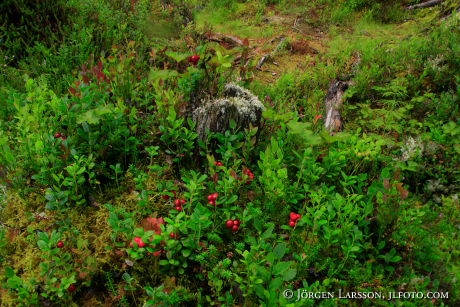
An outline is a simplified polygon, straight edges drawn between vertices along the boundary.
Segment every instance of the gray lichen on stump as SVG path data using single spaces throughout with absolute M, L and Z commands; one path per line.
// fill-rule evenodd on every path
M 193 119 L 196 124 L 196 128 L 201 140 L 205 139 L 207 135 L 207 131 L 223 133 L 230 128 L 230 124 L 231 120 L 235 121 L 237 129 L 244 129 L 249 127 L 250 125 L 259 127 L 261 116 L 264 109 L 263 105 L 257 97 L 249 91 L 233 83 L 229 83 L 225 87 L 222 98 L 206 102 L 201 106 L 196 109 L 193 113 Z

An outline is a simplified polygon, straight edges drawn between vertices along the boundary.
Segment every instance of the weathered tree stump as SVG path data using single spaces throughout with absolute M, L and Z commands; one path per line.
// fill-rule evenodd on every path
M 343 97 L 344 93 L 348 88 L 349 86 L 355 83 L 350 79 L 357 73 L 361 60 L 361 56 L 359 52 L 353 52 L 353 53 L 345 68 L 346 75 L 331 82 L 325 100 L 326 117 L 325 120 L 325 128 L 329 131 L 331 135 L 336 133 L 342 131 L 343 125 L 342 117 L 340 113 L 343 103 Z M 349 81 L 342 81 L 347 80 Z
M 343 104 L 343 94 L 350 84 L 350 82 L 347 82 L 338 80 L 334 80 L 331 84 L 325 99 L 326 116 L 325 121 L 325 126 L 328 131 L 332 134 L 342 131 L 343 125 L 340 110 Z
M 206 102 L 201 106 L 194 110 L 193 115 L 193 119 L 196 124 L 196 129 L 199 135 L 200 139 L 204 140 L 207 136 L 207 132 L 218 132 L 223 133 L 230 128 L 230 122 L 233 120 L 236 124 L 237 129 L 244 129 L 249 127 L 250 125 L 259 127 L 262 113 L 264 107 L 258 98 L 249 91 L 235 84 L 231 83 L 226 85 L 222 98 Z

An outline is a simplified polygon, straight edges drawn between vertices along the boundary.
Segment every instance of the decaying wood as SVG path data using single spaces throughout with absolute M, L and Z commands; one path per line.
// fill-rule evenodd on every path
M 258 70 L 261 70 L 261 68 L 265 61 L 269 59 L 270 58 L 270 54 L 267 54 L 263 56 L 260 60 L 256 66 L 257 71 Z
M 331 84 L 325 99 L 326 116 L 325 123 L 326 128 L 331 134 L 342 131 L 343 126 L 342 119 L 340 112 L 343 102 L 343 95 L 345 91 L 349 86 L 349 82 L 334 80 Z
M 337 79 L 332 81 L 329 88 L 325 98 L 325 107 L 326 111 L 325 124 L 325 128 L 332 134 L 342 131 L 343 127 L 343 123 L 340 111 L 342 107 L 343 103 L 343 96 L 345 92 L 349 86 L 355 83 L 352 81 L 344 81 Z M 348 64 L 349 68 L 347 70 L 350 74 L 347 79 L 351 78 L 356 72 L 361 61 L 361 57 L 359 52 L 354 52 Z
M 262 70 L 262 65 L 269 59 L 275 56 L 275 55 L 281 48 L 286 38 L 285 37 L 281 37 L 279 42 L 274 50 L 270 53 L 263 56 L 256 66 L 257 71 L 258 70 Z
M 234 121 L 237 129 L 243 129 L 247 128 L 251 125 L 254 127 L 259 127 L 264 106 L 257 97 L 247 90 L 235 84 L 231 83 L 226 85 L 222 98 L 203 102 L 202 106 L 198 107 L 193 113 L 193 119 L 196 124 L 196 129 L 201 140 L 205 140 L 208 132 L 216 132 L 223 133 L 230 128 L 230 122 Z
M 244 40 L 241 39 L 235 36 L 228 35 L 220 33 L 207 33 L 206 36 L 208 40 L 213 41 L 224 44 L 229 48 L 237 46 L 244 46 L 245 44 Z
M 419 8 L 425 8 L 434 6 L 439 4 L 443 2 L 445 0 L 430 0 L 425 2 L 413 5 L 407 7 L 408 10 L 411 10 Z

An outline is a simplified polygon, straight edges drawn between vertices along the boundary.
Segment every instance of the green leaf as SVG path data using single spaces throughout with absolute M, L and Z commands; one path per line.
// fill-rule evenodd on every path
M 279 277 L 275 278 L 276 279 L 271 280 L 269 286 L 270 292 L 274 292 L 279 290 L 281 287 L 283 283 L 283 279 Z
M 6 267 L 5 270 L 5 275 L 7 278 L 11 278 L 15 276 L 15 271 L 10 267 Z
M 317 222 L 317 226 L 321 226 L 326 224 L 329 222 L 326 220 L 320 220 Z
M 261 235 L 261 239 L 267 240 L 265 239 L 267 239 L 276 237 L 277 236 L 273 234 L 274 226 L 274 225 L 272 222 L 270 225 L 269 223 L 267 230 Z
M 86 122 L 89 124 L 98 124 L 100 120 L 100 119 L 95 110 L 88 110 L 88 111 L 82 114 L 77 117 L 77 123 L 79 124 L 83 124 L 81 123 Z
M 360 251 L 360 247 L 358 246 L 352 246 L 349 250 L 352 252 L 359 252 Z
M 191 250 L 187 249 L 183 249 L 182 251 L 182 255 L 187 258 L 188 257 L 191 255 Z
M 37 140 L 39 141 L 36 141 L 35 145 L 35 149 L 38 151 L 39 151 L 43 150 L 44 146 L 44 144 L 41 140 Z
M 284 243 L 278 243 L 280 244 L 276 245 L 273 251 L 274 255 L 279 259 L 280 259 L 285 255 L 286 251 L 286 244 Z
M 281 261 L 283 262 L 278 262 L 273 268 L 273 274 L 275 275 L 279 275 L 284 272 L 290 267 L 292 262 L 287 262 Z
M 16 289 L 21 287 L 23 283 L 22 279 L 20 277 L 16 276 L 11 276 L 13 277 L 8 278 L 7 283 L 7 287 L 10 289 Z
M 165 80 L 176 77 L 179 75 L 177 71 L 173 70 L 154 70 L 152 69 L 149 74 L 149 80 L 150 82 L 162 80 Z
M 37 242 L 38 246 L 41 250 L 45 251 L 49 250 L 49 248 L 47 242 L 46 242 L 42 240 L 38 240 Z
M 227 199 L 225 202 L 225 204 L 228 204 L 226 205 L 234 203 L 238 198 L 238 196 L 234 194 L 228 198 Z
M 392 257 L 390 260 L 390 262 L 399 262 L 402 258 L 402 257 L 397 255 L 397 256 Z
M 259 233 L 263 231 L 264 227 L 263 227 L 265 224 L 266 223 L 261 220 L 263 219 L 254 219 L 254 223 L 253 225 L 255 228 Z
M 297 273 L 295 268 L 291 268 L 291 269 L 286 270 L 283 275 L 283 280 L 285 281 L 289 281 L 295 278 L 296 274 Z
M 135 235 L 133 236 L 137 236 L 142 237 L 143 236 L 145 231 L 143 230 L 145 229 L 141 228 L 137 227 L 136 229 L 135 227 L 133 234 Z
M 173 59 L 178 63 L 184 60 L 189 56 L 188 54 L 180 53 L 168 50 L 168 51 L 165 52 L 165 54 Z

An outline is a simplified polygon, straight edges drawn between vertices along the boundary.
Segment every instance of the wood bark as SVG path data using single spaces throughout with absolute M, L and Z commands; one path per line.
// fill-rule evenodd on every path
M 445 0 L 430 0 L 425 2 L 413 5 L 407 7 L 408 10 L 411 10 L 419 8 L 425 8 L 434 6 L 439 4 L 443 2 Z
M 348 87 L 355 83 L 350 79 L 356 74 L 358 68 L 361 61 L 361 56 L 359 52 L 353 52 L 352 56 L 348 62 L 346 69 L 348 75 L 343 78 L 350 81 L 343 81 L 339 79 L 332 81 L 330 85 L 327 93 L 325 99 L 325 106 L 326 112 L 325 123 L 325 127 L 330 133 L 332 135 L 343 130 L 343 122 L 342 117 L 340 111 L 342 107 L 343 103 L 343 96 Z
M 246 45 L 244 40 L 241 39 L 235 36 L 218 33 L 207 33 L 206 36 L 208 40 L 217 42 L 224 45 L 224 47 L 228 49 L 237 46 L 242 46 Z
M 325 126 L 328 131 L 332 134 L 342 131 L 343 127 L 342 118 L 340 112 L 340 110 L 343 104 L 343 95 L 345 91 L 348 87 L 350 83 L 344 81 L 334 80 L 331 84 L 325 99 L 326 117 L 325 122 Z

